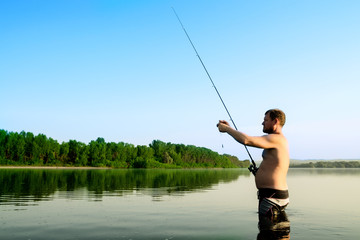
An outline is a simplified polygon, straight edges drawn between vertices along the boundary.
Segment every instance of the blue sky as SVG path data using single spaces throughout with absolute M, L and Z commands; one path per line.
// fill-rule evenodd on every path
M 239 130 L 252 135 L 262 135 L 262 121 L 264 112 L 270 108 L 281 108 L 287 115 L 287 122 L 283 130 L 290 143 L 291 159 L 341 159 L 360 158 L 358 141 L 360 116 L 359 106 L 360 72 L 360 27 L 360 1 L 228 1 L 179 1 L 106 1 L 35 0 L 17 1 L 0 1 L 0 104 L 1 108 L 0 128 L 10 131 L 42 133 L 60 142 L 74 139 L 86 143 L 99 137 L 104 137 L 106 141 L 125 142 L 137 145 L 148 145 L 155 138 L 166 142 L 190 144 L 209 148 L 220 153 L 230 153 L 242 159 L 248 158 L 245 149 L 229 137 L 218 132 L 215 126 L 219 119 L 230 120 L 176 18 L 171 8 L 175 8 L 223 98 Z M 261 150 L 249 148 L 255 160 L 261 159 Z

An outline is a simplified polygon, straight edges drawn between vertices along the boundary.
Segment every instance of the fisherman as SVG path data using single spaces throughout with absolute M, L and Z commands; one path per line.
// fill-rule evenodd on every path
M 228 122 L 221 119 L 217 125 L 220 132 L 227 133 L 240 143 L 244 145 L 264 149 L 262 154 L 263 160 L 255 175 L 256 186 L 258 189 L 259 209 L 259 216 L 275 216 L 285 209 L 289 202 L 288 186 L 287 183 L 286 178 L 289 166 L 289 156 L 288 143 L 282 131 L 286 118 L 284 112 L 278 109 L 271 109 L 266 111 L 263 123 L 263 132 L 267 134 L 263 136 L 249 136 L 231 127 Z

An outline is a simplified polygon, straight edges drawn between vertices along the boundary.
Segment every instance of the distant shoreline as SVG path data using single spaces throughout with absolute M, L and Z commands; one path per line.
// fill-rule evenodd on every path
M 290 159 L 290 162 L 298 162 L 302 163 L 313 162 L 320 162 L 318 161 L 325 162 L 336 162 L 334 161 L 341 162 L 345 162 L 360 161 L 360 159 L 303 159 L 305 160 L 297 159 Z

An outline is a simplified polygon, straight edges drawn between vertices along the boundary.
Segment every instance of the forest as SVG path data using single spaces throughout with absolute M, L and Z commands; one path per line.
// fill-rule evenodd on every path
M 19 133 L 0 130 L 0 165 L 31 166 L 81 166 L 100 167 L 123 168 L 247 168 L 250 164 L 249 160 L 240 161 L 236 156 L 226 155 L 222 155 L 207 148 L 190 145 L 167 143 L 158 140 L 154 140 L 148 146 L 144 145 L 140 145 L 136 146 L 132 144 L 121 142 L 117 143 L 113 142 L 105 142 L 105 139 L 100 137 L 87 144 L 74 140 L 60 143 L 56 140 L 49 138 L 43 134 L 34 135 L 33 133 L 23 131 Z

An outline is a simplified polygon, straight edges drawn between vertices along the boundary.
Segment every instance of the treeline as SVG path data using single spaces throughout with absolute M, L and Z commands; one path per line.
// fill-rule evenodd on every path
M 247 168 L 250 164 L 249 160 L 239 161 L 237 157 L 228 155 L 221 155 L 209 149 L 190 145 L 166 143 L 159 140 L 155 140 L 148 146 L 143 145 L 139 146 L 122 142 L 117 143 L 113 142 L 106 143 L 104 138 L 98 138 L 87 144 L 73 140 L 66 142 L 59 143 L 55 140 L 47 137 L 43 134 L 34 135 L 32 132 L 8 132 L 4 130 L 0 130 L 0 165 L 25 165 L 48 166 L 83 166 L 102 167 L 125 168 L 196 168 L 200 167 L 213 168 L 236 168 L 240 167 Z
M 294 164 L 289 167 L 294 168 L 360 168 L 360 161 L 319 161 L 315 162 L 303 163 L 298 164 Z

